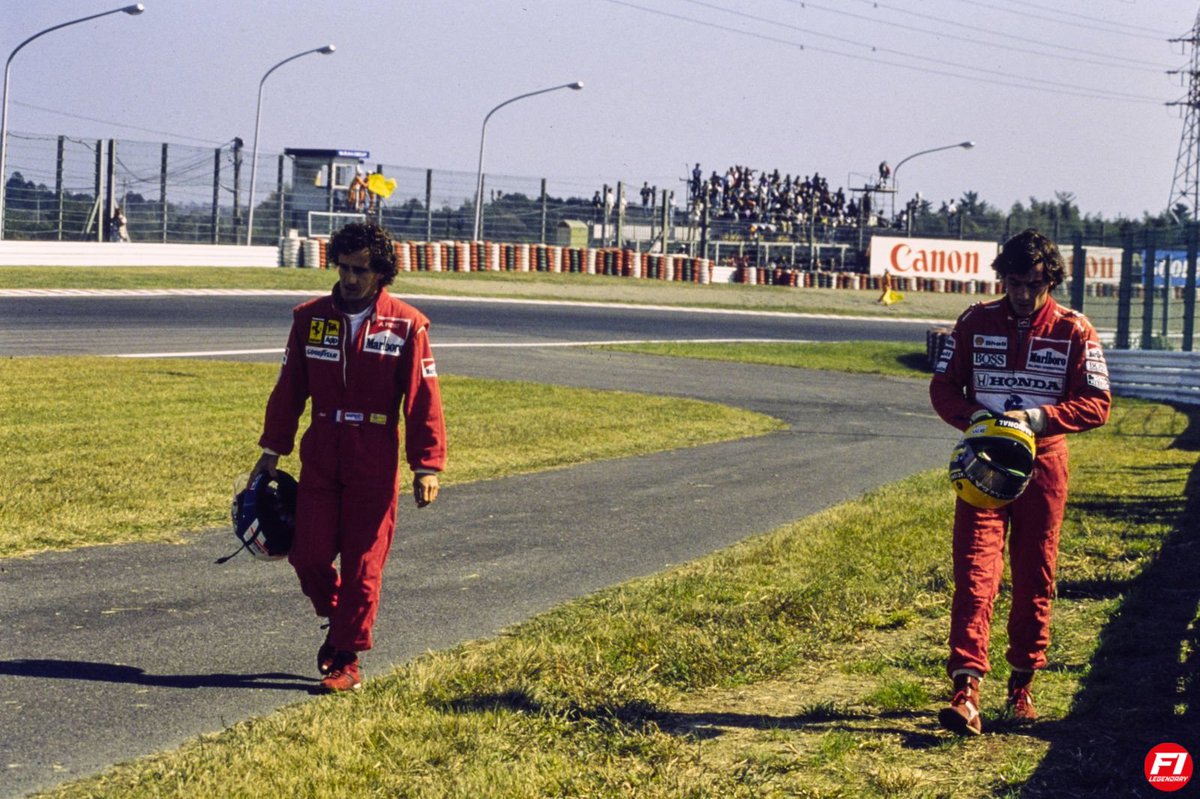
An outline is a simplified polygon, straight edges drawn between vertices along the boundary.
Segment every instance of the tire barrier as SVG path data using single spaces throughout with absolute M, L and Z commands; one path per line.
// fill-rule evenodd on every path
M 456 240 L 427 242 L 406 240 L 393 242 L 398 272 L 532 272 L 600 275 L 604 276 L 711 284 L 714 264 L 709 260 L 680 255 L 664 255 L 617 248 L 564 247 L 559 245 L 491 242 L 471 242 Z M 291 238 L 280 241 L 280 255 L 283 265 L 326 269 L 326 251 L 328 240 L 324 238 Z
M 933 371 L 948 337 L 952 332 L 953 328 L 947 327 L 938 327 L 928 329 L 926 333 L 926 349 L 927 363 L 930 371 Z

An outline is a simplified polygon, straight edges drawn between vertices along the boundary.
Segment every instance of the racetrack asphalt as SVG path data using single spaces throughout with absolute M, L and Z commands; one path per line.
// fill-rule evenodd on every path
M 402 502 L 397 539 L 388 565 L 375 649 L 363 656 L 367 678 L 426 652 L 487 636 L 577 596 L 680 563 L 798 519 L 924 468 L 944 465 L 956 434 L 932 414 L 924 381 L 582 350 L 529 348 L 506 358 L 491 350 L 446 350 L 438 353 L 441 373 L 607 388 L 718 401 L 769 414 L 785 421 L 789 428 L 766 436 L 446 488 L 433 507 L 420 511 Z M 111 764 L 176 746 L 187 739 L 308 698 L 316 682 L 314 655 L 322 635 L 286 563 L 266 564 L 241 555 L 222 567 L 212 563 L 235 545 L 227 527 L 188 536 L 185 544 L 107 546 L 0 561 L 0 797 L 16 797 L 104 769 Z

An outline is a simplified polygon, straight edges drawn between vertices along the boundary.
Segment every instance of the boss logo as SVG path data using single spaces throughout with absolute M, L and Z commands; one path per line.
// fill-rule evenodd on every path
M 1006 353 L 988 352 L 975 352 L 973 355 L 973 364 L 976 366 L 981 366 L 993 368 L 1003 368 L 1007 366 L 1007 358 Z

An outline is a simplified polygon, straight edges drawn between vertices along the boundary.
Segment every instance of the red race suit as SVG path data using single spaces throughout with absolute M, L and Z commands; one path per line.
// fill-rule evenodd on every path
M 421 312 L 382 290 L 351 341 L 351 320 L 338 306 L 335 293 L 302 304 L 293 310 L 293 323 L 278 380 L 268 400 L 260 446 L 283 455 L 290 453 L 306 401 L 311 399 L 311 422 L 300 443 L 300 472 L 296 532 L 289 559 L 318 616 L 330 618 L 329 642 L 341 651 L 363 651 L 372 648 L 372 626 L 378 610 L 383 569 L 394 536 L 399 480 L 399 423 L 403 420 L 406 461 L 413 472 L 441 472 L 446 463 L 446 437 L 437 372 L 427 333 L 429 321 Z M 333 563 L 340 554 L 340 575 Z
M 1067 497 L 1069 472 L 1065 434 L 1099 427 L 1107 421 L 1111 402 L 1107 365 L 1096 332 L 1083 314 L 1061 307 L 1050 297 L 1031 318 L 1016 318 L 1006 298 L 971 306 L 960 316 L 939 357 L 930 386 L 931 404 L 942 420 L 964 431 L 972 414 L 984 408 L 999 415 L 1012 410 L 1032 411 L 1038 416 L 1036 461 L 1029 485 L 1015 501 L 999 509 L 978 509 L 960 499 L 956 501 L 953 534 L 954 593 L 951 618 L 949 674 L 968 669 L 982 675 L 989 671 L 988 648 L 992 611 L 1004 568 L 1004 547 L 1007 528 L 1012 580 L 1012 602 L 1008 624 L 1009 646 L 1005 657 L 1013 668 L 1031 670 L 1045 667 L 1060 525 Z

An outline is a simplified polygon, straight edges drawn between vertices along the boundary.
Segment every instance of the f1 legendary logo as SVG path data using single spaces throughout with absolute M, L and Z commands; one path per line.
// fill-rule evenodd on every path
M 1183 747 L 1170 741 L 1153 747 L 1147 754 L 1144 760 L 1144 774 L 1150 785 L 1160 791 L 1173 792 L 1181 789 L 1189 782 L 1193 771 L 1192 761 L 1189 752 Z

